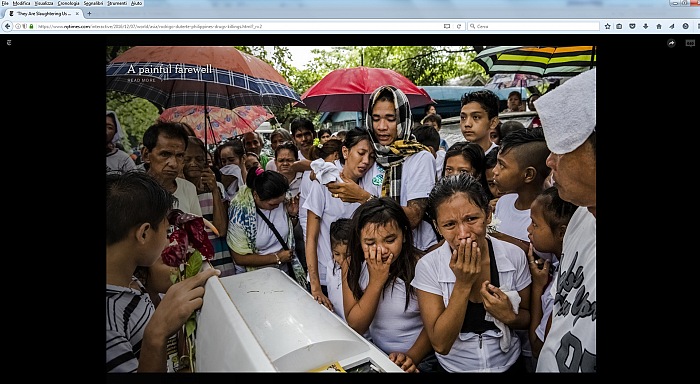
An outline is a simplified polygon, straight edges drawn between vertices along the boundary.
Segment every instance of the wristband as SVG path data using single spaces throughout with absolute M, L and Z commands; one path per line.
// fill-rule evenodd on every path
M 374 195 L 372 194 L 371 193 L 370 198 L 369 196 L 367 200 L 365 200 L 365 203 L 368 202 L 373 199 L 377 198 L 378 197 Z
M 281 265 L 281 261 L 277 253 L 275 251 L 274 256 L 275 256 L 277 260 L 277 264 L 280 265 Z

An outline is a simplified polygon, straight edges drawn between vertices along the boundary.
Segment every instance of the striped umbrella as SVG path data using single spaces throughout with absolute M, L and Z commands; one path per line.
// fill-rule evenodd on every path
M 570 77 L 590 69 L 596 65 L 596 46 L 553 46 L 549 47 L 535 46 L 478 46 L 474 49 L 477 53 L 474 61 L 481 65 L 489 75 L 502 74 L 527 74 L 545 77 Z

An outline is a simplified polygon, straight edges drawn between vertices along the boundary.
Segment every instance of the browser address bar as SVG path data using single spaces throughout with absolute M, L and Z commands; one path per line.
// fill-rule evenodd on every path
M 564 22 L 542 21 L 479 21 L 469 21 L 466 28 L 470 31 L 540 31 L 544 30 L 549 31 L 565 30 L 566 31 L 597 31 L 600 29 L 599 22 L 595 21 L 568 21 Z
M 46 30 L 83 31 L 87 30 L 95 32 L 102 31 L 130 31 L 153 30 L 178 31 L 306 31 L 430 31 L 465 31 L 466 25 L 465 20 L 431 21 L 418 20 L 412 21 L 375 20 L 352 21 L 344 20 L 325 21 L 309 20 L 304 22 L 292 21 L 251 20 L 237 21 L 228 20 L 214 21 L 204 20 L 198 21 L 162 20 L 145 22 L 141 21 L 107 21 L 87 20 L 85 21 L 48 22 L 37 22 L 32 24 L 32 29 L 36 31 Z

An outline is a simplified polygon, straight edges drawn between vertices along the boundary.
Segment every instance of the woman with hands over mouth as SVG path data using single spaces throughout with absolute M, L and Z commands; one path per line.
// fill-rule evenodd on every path
M 411 284 L 416 290 L 422 319 L 439 364 L 433 370 L 452 372 L 524 372 L 524 367 L 516 363 L 520 354 L 520 342 L 513 329 L 529 329 L 530 317 L 529 310 L 531 277 L 525 253 L 518 246 L 490 237 L 486 232 L 486 227 L 490 220 L 490 205 L 484 188 L 478 180 L 468 174 L 461 173 L 438 181 L 428 197 L 428 207 L 439 231 L 446 241 L 443 245 L 422 257 L 416 266 L 414 279 Z
M 389 359 L 406 372 L 418 372 L 417 365 L 432 352 L 427 333 L 424 331 L 415 291 L 410 285 L 416 264 L 423 253 L 413 246 L 412 232 L 409 220 L 399 203 L 390 198 L 376 198 L 364 203 L 353 213 L 351 224 L 352 231 L 348 243 L 348 249 L 351 256 L 347 272 L 343 271 L 343 305 L 347 324 L 360 334 L 364 334 L 368 331 L 372 342 L 388 355 Z

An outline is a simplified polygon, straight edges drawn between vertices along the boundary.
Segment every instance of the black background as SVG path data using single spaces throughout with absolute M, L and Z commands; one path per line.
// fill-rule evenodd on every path
M 331 45 L 445 45 L 597 45 L 597 129 L 603 166 L 597 170 L 602 193 L 598 206 L 602 258 L 597 275 L 602 288 L 598 307 L 602 317 L 598 333 L 600 363 L 598 373 L 646 371 L 654 366 L 644 366 L 634 355 L 664 354 L 630 344 L 652 341 L 659 328 L 633 332 L 628 326 L 643 326 L 650 301 L 647 294 L 654 284 L 667 285 L 648 266 L 665 248 L 679 212 L 673 200 L 683 196 L 676 183 L 690 182 L 694 174 L 675 181 L 673 172 L 683 168 L 682 153 L 696 151 L 689 139 L 700 118 L 697 102 L 697 65 L 700 47 L 685 47 L 685 38 L 700 40 L 699 35 L 509 35 L 479 36 L 382 34 L 321 36 L 311 35 L 4 35 L 0 41 L 0 61 L 2 81 L 2 127 L 6 186 L 12 194 L 5 216 L 17 219 L 5 224 L 18 228 L 6 238 L 8 243 L 20 245 L 19 251 L 8 254 L 8 270 L 23 280 L 14 290 L 26 291 L 27 300 L 11 300 L 22 308 L 10 312 L 27 313 L 41 325 L 30 325 L 27 338 L 37 337 L 29 355 L 39 372 L 46 363 L 76 379 L 84 375 L 101 375 L 104 368 L 104 345 L 102 340 L 104 272 L 103 203 L 105 71 L 106 45 Z M 170 375 L 166 381 L 217 381 L 233 379 L 217 375 Z M 107 375 L 110 382 L 138 382 L 145 377 Z M 328 383 L 331 377 L 304 375 L 303 380 Z M 400 381 L 433 381 L 418 374 Z M 671 37 L 679 44 L 673 49 L 666 47 Z M 360 379 L 334 376 L 332 382 Z M 12 241 L 12 236 L 29 236 L 28 240 Z M 12 213 L 12 201 L 24 212 Z M 164 377 L 146 376 L 148 381 L 161 381 Z M 23 325 L 27 320 L 14 321 L 5 323 Z M 489 376 L 489 381 L 506 379 Z

